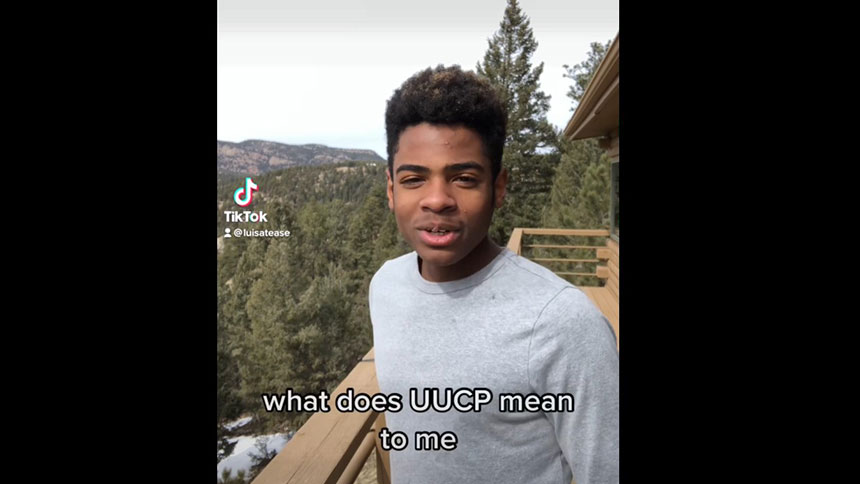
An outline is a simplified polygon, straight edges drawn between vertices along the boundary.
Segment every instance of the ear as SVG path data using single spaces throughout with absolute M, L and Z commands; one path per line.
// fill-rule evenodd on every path
M 387 184 L 387 188 L 388 204 L 390 211 L 394 212 L 394 207 L 393 182 L 391 178 L 390 171 L 386 169 Z
M 501 208 L 503 204 L 504 199 L 506 195 L 506 188 L 508 180 L 508 173 L 506 169 L 502 168 L 497 177 L 494 183 L 495 196 L 494 205 L 496 209 Z

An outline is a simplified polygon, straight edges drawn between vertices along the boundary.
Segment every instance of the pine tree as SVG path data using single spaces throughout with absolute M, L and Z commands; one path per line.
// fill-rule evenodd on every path
M 381 265 L 377 258 L 378 251 L 374 242 L 380 235 L 380 230 L 388 218 L 393 218 L 388 209 L 385 187 L 384 183 L 379 183 L 368 194 L 355 216 L 351 218 L 347 237 L 346 266 L 360 278 L 368 274 L 372 275 Z
M 241 364 L 243 357 L 243 353 L 247 348 L 247 336 L 250 332 L 251 324 L 246 308 L 249 295 L 252 285 L 264 274 L 261 267 L 265 258 L 266 250 L 266 243 L 264 238 L 253 238 L 248 242 L 244 251 L 239 258 L 234 274 L 224 282 L 224 288 L 219 293 L 219 300 L 221 311 L 219 317 L 219 342 L 222 346 L 221 350 L 228 353 L 235 360 L 236 364 Z M 223 339 L 220 333 L 223 330 Z
M 560 137 L 559 143 L 562 154 L 551 192 L 549 205 L 545 208 L 542 218 L 542 226 L 556 228 L 589 229 L 609 228 L 610 168 L 608 158 L 595 139 L 577 140 L 573 141 Z M 607 51 L 610 43 L 602 44 L 593 41 L 587 60 L 572 67 L 565 65 L 567 72 L 564 76 L 573 80 L 568 95 L 574 103 L 575 110 L 587 86 Z M 549 250 L 539 253 L 543 257 L 590 258 L 594 255 L 587 251 L 577 251 L 560 253 Z M 594 285 L 594 279 L 575 277 L 570 280 L 575 284 Z M 602 240 L 594 239 L 587 240 L 580 239 L 576 241 L 590 245 L 602 244 Z M 591 272 L 592 267 L 586 268 L 579 267 L 577 271 Z
M 588 229 L 588 228 L 609 228 L 609 208 L 610 182 L 609 163 L 602 149 L 598 147 L 596 140 L 591 139 L 571 141 L 561 138 L 560 145 L 562 156 L 552 188 L 549 205 L 543 213 L 542 224 L 549 227 Z M 574 103 L 578 103 L 608 49 L 610 42 L 603 44 L 593 41 L 587 60 L 571 68 L 565 65 L 567 72 L 564 76 L 575 81 L 567 94 Z
M 477 73 L 486 77 L 496 88 L 508 113 L 507 135 L 502 165 L 510 172 L 505 205 L 496 212 L 490 232 L 491 238 L 498 243 L 506 243 L 514 227 L 535 227 L 539 224 L 542 211 L 548 200 L 555 168 L 559 158 L 557 151 L 557 132 L 546 119 L 550 97 L 540 90 L 539 79 L 543 70 L 543 62 L 532 69 L 531 58 L 538 45 L 533 35 L 529 20 L 522 12 L 516 0 L 509 0 L 499 30 L 488 41 L 488 48 L 483 61 L 476 66 Z
M 249 473 L 248 480 L 253 481 L 256 477 L 274 458 L 279 452 L 274 450 L 269 450 L 268 445 L 268 438 L 261 437 L 255 440 L 255 452 L 251 454 L 251 467 Z
M 596 70 L 611 45 L 611 39 L 604 44 L 593 42 L 590 45 L 591 49 L 588 55 L 588 59 L 570 68 L 567 64 L 563 65 L 566 71 L 563 77 L 569 78 L 574 81 L 570 87 L 567 96 L 572 99 L 573 103 L 571 111 L 575 110 Z
M 250 321 L 250 329 L 244 337 L 242 357 L 238 362 L 241 378 L 241 391 L 246 407 L 257 410 L 255 422 L 269 429 L 277 429 L 286 419 L 277 413 L 267 414 L 259 412 L 261 394 L 282 392 L 290 383 L 290 369 L 295 363 L 287 349 L 286 342 L 288 335 L 288 313 L 295 303 L 290 293 L 287 272 L 290 260 L 290 245 L 288 240 L 276 239 L 270 243 L 261 269 L 262 275 L 250 288 L 246 309 L 247 315 Z
M 594 140 L 562 140 L 561 145 L 563 153 L 561 162 L 558 166 L 550 198 L 550 202 L 543 215 L 541 225 L 546 227 L 586 229 L 609 228 L 609 163 L 603 151 Z

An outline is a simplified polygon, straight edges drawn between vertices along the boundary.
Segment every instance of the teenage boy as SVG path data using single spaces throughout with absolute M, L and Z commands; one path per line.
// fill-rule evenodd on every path
M 618 390 L 619 363 L 615 337 L 609 323 L 583 292 L 547 269 L 495 244 L 487 237 L 494 210 L 502 206 L 509 174 L 501 165 L 507 116 L 497 95 L 487 80 L 458 67 L 439 67 L 418 72 L 395 91 L 386 108 L 388 201 L 402 235 L 415 251 L 384 263 L 371 281 L 369 299 L 378 383 L 382 393 L 403 395 L 403 409 L 385 414 L 388 431 L 405 433 L 409 442 L 405 450 L 390 450 L 392 484 L 505 483 L 588 484 L 618 482 L 619 407 Z M 479 411 L 413 411 L 411 405 L 423 406 L 424 389 L 490 389 L 493 399 Z M 574 411 L 500 411 L 501 394 L 573 395 Z M 453 432 L 458 440 L 454 450 L 416 450 L 415 432 Z M 410 388 L 417 390 L 416 402 L 409 402 Z M 463 395 L 460 404 L 471 402 Z

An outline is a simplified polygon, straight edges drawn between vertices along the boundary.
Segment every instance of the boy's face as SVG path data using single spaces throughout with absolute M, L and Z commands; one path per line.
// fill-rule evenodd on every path
M 471 129 L 460 126 L 422 124 L 405 129 L 399 139 L 398 150 L 393 159 L 393 177 L 388 173 L 388 191 L 389 207 L 394 213 L 400 232 L 422 259 L 422 274 L 464 273 L 469 274 L 474 264 L 476 271 L 486 264 L 484 251 L 488 250 L 489 244 L 485 242 L 494 209 L 500 207 L 504 199 L 507 174 L 503 171 L 493 180 L 490 160 L 485 156 L 480 136 Z

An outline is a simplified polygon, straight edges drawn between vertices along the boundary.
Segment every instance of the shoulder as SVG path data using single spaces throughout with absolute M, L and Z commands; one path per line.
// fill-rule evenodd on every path
M 544 389 L 568 380 L 610 382 L 617 377 L 619 360 L 614 332 L 608 320 L 582 291 L 574 287 L 562 289 L 545 307 L 532 327 L 527 362 L 529 381 L 535 388 Z
M 560 290 L 547 304 L 543 309 L 533 329 L 536 337 L 539 333 L 540 338 L 555 339 L 568 342 L 573 345 L 607 345 L 614 349 L 616 345 L 616 339 L 610 323 L 604 315 L 583 291 L 571 285 Z
M 560 314 L 593 316 L 602 314 L 584 292 L 568 281 L 557 275 L 547 268 L 519 255 L 509 251 L 508 258 L 510 263 L 508 271 L 511 276 L 520 280 L 523 285 L 524 291 L 531 293 L 536 290 L 547 293 L 550 297 L 544 300 L 545 304 L 542 313 L 547 313 L 547 315 Z
M 557 296 L 561 291 L 568 288 L 577 289 L 570 282 L 558 276 L 545 267 L 536 263 L 505 248 L 506 263 L 500 272 L 500 276 L 505 278 L 510 284 L 514 284 L 518 291 L 526 298 L 534 302 L 540 302 L 541 306 L 547 303 Z
M 534 310 L 533 330 L 544 334 L 548 337 L 575 338 L 579 339 L 586 336 L 602 338 L 607 337 L 614 342 L 615 338 L 609 322 L 587 295 L 580 289 L 543 266 L 507 250 L 506 257 L 508 262 L 501 273 L 507 284 L 515 288 L 516 293 L 521 296 L 524 307 L 530 307 Z
M 416 257 L 416 253 L 412 251 L 396 258 L 386 261 L 376 272 L 372 278 L 370 284 L 371 288 L 375 286 L 393 283 L 398 284 L 403 282 L 407 274 L 410 264 L 415 264 Z

